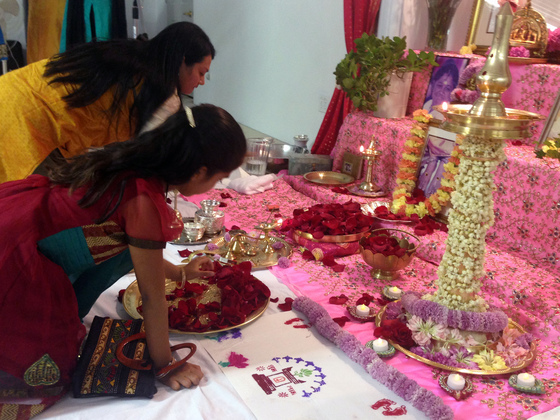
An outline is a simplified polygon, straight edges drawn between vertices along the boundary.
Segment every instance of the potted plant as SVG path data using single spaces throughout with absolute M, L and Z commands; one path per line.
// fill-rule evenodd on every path
M 364 33 L 361 38 L 354 40 L 356 47 L 354 51 L 349 52 L 337 66 L 335 71 L 336 81 L 352 101 L 355 107 L 361 110 L 377 111 L 379 99 L 389 94 L 389 87 L 392 75 L 401 78 L 408 72 L 422 71 L 430 65 L 437 66 L 433 52 L 421 52 L 417 54 L 410 48 L 406 53 L 406 37 L 402 38 L 397 37 L 391 38 L 385 37 L 381 38 Z M 408 100 L 408 91 L 405 96 Z

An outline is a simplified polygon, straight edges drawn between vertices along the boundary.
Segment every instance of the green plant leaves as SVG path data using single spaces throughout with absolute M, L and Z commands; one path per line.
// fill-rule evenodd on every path
M 410 49 L 405 54 L 406 46 L 406 38 L 395 37 L 391 38 L 385 37 L 379 38 L 365 33 L 355 40 L 355 50 L 348 53 L 337 66 L 334 73 L 337 82 L 352 101 L 355 107 L 362 110 L 377 111 L 377 99 L 388 94 L 389 77 L 394 72 L 401 75 L 409 71 L 421 71 L 431 65 L 437 66 L 434 53 L 422 51 L 418 54 Z

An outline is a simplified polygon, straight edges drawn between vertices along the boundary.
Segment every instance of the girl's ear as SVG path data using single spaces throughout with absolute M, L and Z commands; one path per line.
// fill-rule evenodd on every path
M 199 182 L 197 181 L 202 181 L 206 179 L 207 177 L 207 167 L 203 166 L 196 171 L 192 177 L 193 180 Z

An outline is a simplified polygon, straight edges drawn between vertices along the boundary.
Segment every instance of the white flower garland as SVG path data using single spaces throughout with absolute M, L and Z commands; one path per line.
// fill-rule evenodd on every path
M 477 295 L 481 286 L 481 278 L 484 274 L 485 239 L 488 228 L 494 224 L 493 201 L 492 192 L 495 188 L 492 173 L 505 157 L 503 150 L 503 141 L 483 138 L 476 136 L 466 136 L 461 147 L 463 154 L 459 168 L 459 172 L 455 178 L 455 190 L 451 195 L 451 202 L 453 206 L 449 214 L 448 235 L 445 252 L 438 270 L 438 291 L 432 295 L 425 295 L 423 299 L 433 301 L 449 308 L 464 311 L 483 312 L 488 309 L 488 305 L 482 297 Z

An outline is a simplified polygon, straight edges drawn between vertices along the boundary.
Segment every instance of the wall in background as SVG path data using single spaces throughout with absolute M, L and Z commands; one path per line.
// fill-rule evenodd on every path
M 335 86 L 334 69 L 345 54 L 343 18 L 343 1 L 307 0 L 264 1 L 260 0 L 194 0 L 194 22 L 201 26 L 210 37 L 217 51 L 217 55 L 211 67 L 206 85 L 196 89 L 194 93 L 194 103 L 213 103 L 226 109 L 241 123 L 285 142 L 292 143 L 292 137 L 297 134 L 307 134 L 310 139 L 310 147 L 318 131 Z

